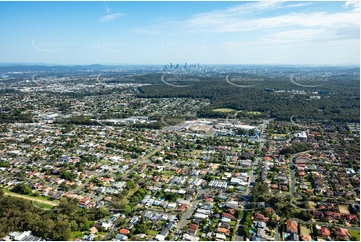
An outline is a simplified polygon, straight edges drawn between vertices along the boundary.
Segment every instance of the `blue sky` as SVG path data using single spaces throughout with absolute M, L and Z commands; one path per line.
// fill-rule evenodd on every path
M 355 1 L 333 2 L 279 2 L 260 1 L 258 2 L 0 2 L 0 31 L 2 36 L 0 40 L 0 62 L 17 62 L 63 64 L 153 64 L 182 63 L 219 64 L 306 64 L 339 65 L 360 64 L 360 3 Z

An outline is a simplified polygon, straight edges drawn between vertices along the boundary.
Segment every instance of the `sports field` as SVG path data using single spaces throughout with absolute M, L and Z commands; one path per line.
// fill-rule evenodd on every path
M 232 112 L 236 111 L 236 110 L 228 108 L 217 108 L 219 109 L 214 109 L 211 111 L 216 112 L 224 112 L 225 113 Z

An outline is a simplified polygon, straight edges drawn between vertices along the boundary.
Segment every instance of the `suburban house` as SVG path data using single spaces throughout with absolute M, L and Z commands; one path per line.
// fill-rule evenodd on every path
M 350 234 L 347 229 L 343 228 L 337 228 L 335 232 L 336 238 L 339 239 L 346 241 L 349 238 Z
M 296 221 L 288 220 L 286 222 L 286 231 L 292 233 L 290 232 L 298 233 L 298 223 Z
M 326 238 L 330 236 L 331 234 L 330 230 L 326 227 L 324 227 L 322 226 L 320 230 L 321 234 L 322 237 Z

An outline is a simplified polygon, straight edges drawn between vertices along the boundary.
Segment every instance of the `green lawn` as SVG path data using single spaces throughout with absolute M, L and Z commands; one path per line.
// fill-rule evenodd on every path
M 349 230 L 349 232 L 351 236 L 355 236 L 356 237 L 356 241 L 360 241 L 360 232 L 353 230 Z
M 163 170 L 159 173 L 161 173 L 161 175 L 169 175 L 170 176 L 175 174 L 175 172 L 170 170 Z
M 232 226 L 236 225 L 237 221 L 231 221 L 230 224 Z
M 34 201 L 34 204 L 38 207 L 46 209 L 50 209 L 49 210 L 53 208 L 54 206 L 47 204 L 42 203 L 40 202 Z
M 3 188 L 2 190 L 5 192 L 12 194 L 19 195 L 25 197 L 31 198 L 34 199 L 46 201 L 50 201 L 54 203 L 59 203 L 59 201 L 58 200 L 54 200 L 48 197 L 40 196 L 37 197 L 35 196 L 23 194 L 13 192 L 7 189 Z
M 275 136 L 278 137 L 285 137 L 289 135 L 287 134 L 278 134 L 274 133 L 270 135 L 273 137 Z
M 216 112 L 222 112 L 226 113 L 236 111 L 236 110 L 228 108 L 217 108 L 219 109 L 214 109 L 211 111 Z
M 312 189 L 312 185 L 311 182 L 305 182 L 306 186 L 307 184 L 308 189 Z
M 338 206 L 340 213 L 350 214 L 348 207 L 348 205 L 338 205 Z
M 158 232 L 154 230 L 151 230 L 147 231 L 148 236 L 149 235 L 155 236 L 159 233 Z
M 79 238 L 80 237 L 81 239 L 82 235 L 82 232 L 78 231 L 74 231 L 76 232 L 71 232 L 70 234 L 69 241 L 73 241 L 75 238 Z
M 300 231 L 301 229 L 300 233 L 301 231 L 301 235 L 310 235 L 311 231 L 306 227 L 304 226 L 300 226 Z

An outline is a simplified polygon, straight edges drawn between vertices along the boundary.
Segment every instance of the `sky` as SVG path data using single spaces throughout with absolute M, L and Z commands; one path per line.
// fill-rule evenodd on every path
M 78 64 L 106 64 L 165 65 L 170 63 L 207 64 L 252 64 L 289 65 L 360 65 L 360 6 L 358 1 L 328 2 L 322 1 L 284 2 L 279 1 L 221 2 L 100 2 L 0 2 L 0 63 L 40 63 L 69 65 Z

